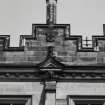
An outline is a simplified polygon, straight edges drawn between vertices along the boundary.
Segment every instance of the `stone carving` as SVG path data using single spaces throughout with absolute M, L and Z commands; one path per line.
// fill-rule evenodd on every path
M 20 72 L 9 72 L 1 73 L 0 71 L 0 81 L 12 81 L 10 80 L 19 81 L 48 81 L 46 80 L 50 81 L 54 81 L 52 80 L 59 81 L 63 81 L 78 80 L 97 80 L 95 79 L 100 80 L 104 80 L 105 78 L 105 73 L 99 72 L 98 74 L 97 71 L 93 72 L 86 72 L 88 71 L 84 72 L 85 71 L 81 72 L 77 72 L 73 71 L 75 72 L 71 71 L 73 72 L 65 71 L 41 71 L 39 72 L 26 72 L 28 73 Z

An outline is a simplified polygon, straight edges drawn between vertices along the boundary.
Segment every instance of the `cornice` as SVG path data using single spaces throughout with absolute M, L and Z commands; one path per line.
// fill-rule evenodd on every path
M 8 69 L 1 69 L 0 72 L 0 81 L 35 81 L 39 82 L 44 81 L 55 81 L 59 82 L 64 81 L 81 80 L 81 81 L 84 80 L 105 80 L 105 70 L 89 70 L 91 71 L 87 70 L 65 70 L 61 71 L 61 70 L 48 69 L 48 72 L 47 69 L 44 71 L 32 68 L 32 69 L 27 68 L 27 69 L 22 70 L 21 68 L 14 68 L 10 69 L 6 68 Z

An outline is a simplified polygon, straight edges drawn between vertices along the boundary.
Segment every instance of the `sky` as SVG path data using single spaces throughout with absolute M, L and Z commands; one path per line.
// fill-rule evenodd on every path
M 22 35 L 31 35 L 32 33 L 32 23 L 46 23 L 46 0 L 0 0 L 0 35 L 11 35 L 10 45 L 13 46 L 18 46 L 19 44 L 19 36 Z M 71 24 L 71 35 L 83 35 L 83 37 L 87 36 L 91 37 L 93 35 L 103 35 L 103 24 L 105 24 L 105 0 L 58 0 L 57 5 L 57 23 L 66 24 Z

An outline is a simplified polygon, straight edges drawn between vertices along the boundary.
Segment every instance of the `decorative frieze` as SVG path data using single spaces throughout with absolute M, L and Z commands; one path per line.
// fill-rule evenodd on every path
M 68 70 L 63 69 L 61 72 L 61 70 L 53 71 L 53 69 L 50 69 L 52 70 L 45 68 L 47 69 L 42 71 L 38 70 L 33 71 L 31 70 L 26 71 L 16 70 L 8 70 L 10 71 L 6 70 L 8 71 L 3 70 L 5 71 L 1 70 L 0 73 L 0 81 L 26 81 L 51 81 L 53 82 L 46 82 L 46 89 L 52 88 L 53 90 L 55 86 L 54 84 L 56 83 L 52 81 L 64 81 L 79 80 L 105 80 L 105 71 L 100 69 L 101 70 L 97 69 L 99 70 L 86 70 L 84 69 L 86 68 L 81 68 L 85 70 L 82 70 L 78 69 L 79 70 L 75 69 L 77 70 L 73 69 L 75 70 L 69 70 L 72 68 L 68 68 Z

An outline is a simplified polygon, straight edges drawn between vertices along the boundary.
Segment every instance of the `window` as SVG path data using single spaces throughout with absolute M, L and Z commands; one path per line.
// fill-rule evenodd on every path
M 100 101 L 94 100 L 82 100 L 84 101 L 79 101 L 75 102 L 75 105 L 103 105 L 104 103 Z
M 68 99 L 68 105 L 104 105 L 105 103 L 105 97 L 101 96 L 68 96 L 67 101 Z
M 88 37 L 85 38 L 87 39 L 82 40 L 82 47 L 85 48 L 92 48 L 92 40 L 88 39 Z
M 0 105 L 31 105 L 31 97 L 27 96 L 0 96 Z

